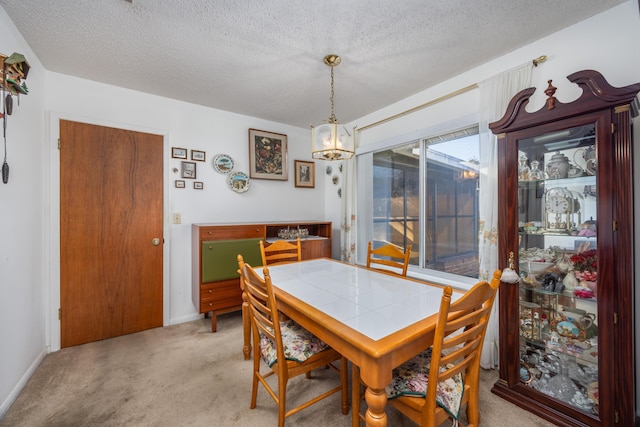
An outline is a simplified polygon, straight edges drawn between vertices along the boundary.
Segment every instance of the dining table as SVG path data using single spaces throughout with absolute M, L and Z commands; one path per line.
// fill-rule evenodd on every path
M 443 290 L 443 286 L 377 271 L 327 258 L 268 266 L 279 311 L 295 321 L 335 349 L 359 368 L 362 381 L 367 385 L 365 396 L 367 407 L 365 418 L 367 426 L 382 427 L 388 425 L 385 410 L 387 402 L 385 387 L 391 382 L 393 369 L 429 347 L 432 343 Z M 246 305 L 243 309 L 244 325 L 244 343 L 243 352 L 246 358 L 251 358 L 250 329 Z M 451 300 L 457 299 L 463 293 L 455 291 Z M 256 272 L 262 276 L 264 267 L 255 267 Z

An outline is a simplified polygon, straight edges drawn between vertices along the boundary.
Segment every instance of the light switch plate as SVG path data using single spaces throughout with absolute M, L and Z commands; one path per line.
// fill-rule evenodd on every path
M 181 214 L 179 213 L 174 213 L 173 216 L 173 223 L 176 224 L 181 224 Z

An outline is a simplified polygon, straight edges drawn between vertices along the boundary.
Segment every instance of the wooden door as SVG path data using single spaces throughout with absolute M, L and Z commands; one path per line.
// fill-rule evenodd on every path
M 149 329 L 163 325 L 163 199 L 162 194 L 163 136 L 60 120 L 60 190 L 61 348 Z

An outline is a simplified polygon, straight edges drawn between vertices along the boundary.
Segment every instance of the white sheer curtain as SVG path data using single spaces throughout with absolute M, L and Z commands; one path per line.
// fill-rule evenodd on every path
M 479 246 L 480 278 L 490 280 L 498 266 L 497 253 L 498 218 L 497 211 L 499 199 L 497 192 L 497 139 L 488 128 L 488 124 L 501 118 L 505 113 L 509 102 L 516 93 L 531 86 L 533 64 L 530 62 L 486 80 L 478 84 L 480 92 L 480 176 L 479 209 L 480 213 Z M 499 365 L 499 335 L 498 301 L 496 297 L 484 342 L 480 365 L 486 369 L 492 369 Z
M 356 216 L 357 194 L 356 195 L 357 182 L 356 159 L 354 155 L 351 159 L 344 160 L 342 164 L 342 181 L 343 181 L 341 197 L 341 219 L 340 229 L 341 260 L 351 264 L 356 264 L 356 255 L 355 251 L 356 245 Z

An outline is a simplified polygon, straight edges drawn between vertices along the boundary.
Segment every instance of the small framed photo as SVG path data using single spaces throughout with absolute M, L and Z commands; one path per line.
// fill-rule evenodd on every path
M 203 189 L 203 182 L 196 182 L 198 181 L 194 182 L 194 189 L 201 190 Z
M 185 188 L 185 181 L 183 180 L 175 180 L 175 187 L 178 188 Z
M 295 187 L 315 188 L 315 163 L 310 161 L 306 161 L 294 160 L 295 178 Z
M 287 140 L 287 135 L 253 129 L 249 129 L 249 134 L 250 178 L 276 180 L 288 180 Z
M 181 164 L 181 178 L 195 179 L 196 177 L 196 163 L 194 162 L 190 162 L 182 161 Z
M 205 160 L 206 162 L 206 154 L 204 151 L 192 150 L 191 151 L 191 160 L 204 162 Z
M 172 158 L 185 159 L 187 159 L 187 149 L 183 148 L 176 147 L 172 147 Z

